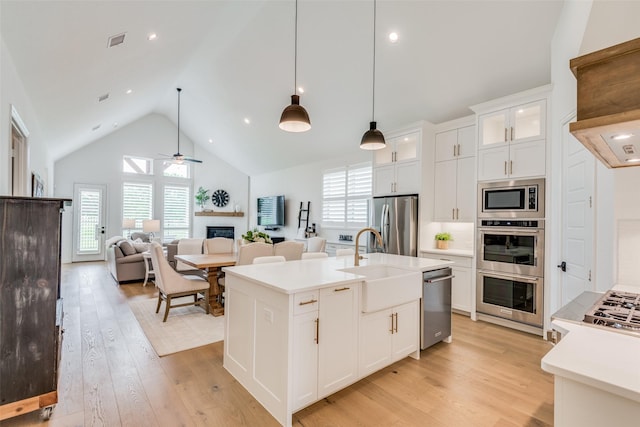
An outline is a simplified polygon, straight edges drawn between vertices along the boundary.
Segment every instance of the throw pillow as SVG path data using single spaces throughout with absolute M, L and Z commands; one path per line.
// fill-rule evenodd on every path
M 131 234 L 131 240 L 135 240 L 140 239 L 144 242 L 150 242 L 148 233 L 140 232 L 134 232 L 132 233 Z
M 150 246 L 150 243 L 134 242 L 133 245 L 137 253 L 142 253 L 148 251 Z
M 133 255 L 137 253 L 135 248 L 134 247 L 130 242 L 126 240 L 121 240 L 123 241 L 118 242 L 118 245 L 125 256 Z

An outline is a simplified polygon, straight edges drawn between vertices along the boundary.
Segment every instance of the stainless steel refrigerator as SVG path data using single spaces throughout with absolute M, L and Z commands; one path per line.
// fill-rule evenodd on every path
M 375 236 L 371 233 L 368 242 L 368 252 L 383 252 L 393 254 L 412 256 L 417 256 L 418 234 L 418 195 L 402 196 L 374 197 L 371 212 L 371 226 L 381 233 L 383 240 L 383 248 L 381 249 L 376 242 Z

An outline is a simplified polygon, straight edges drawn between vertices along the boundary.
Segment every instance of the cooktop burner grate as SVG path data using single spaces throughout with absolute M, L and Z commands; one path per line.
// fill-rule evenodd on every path
M 640 294 L 611 290 L 606 292 L 602 298 L 585 314 L 584 321 L 591 324 L 610 327 L 640 334 Z

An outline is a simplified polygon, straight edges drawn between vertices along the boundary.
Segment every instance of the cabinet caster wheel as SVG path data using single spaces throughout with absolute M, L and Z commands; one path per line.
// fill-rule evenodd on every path
M 48 421 L 50 418 L 52 414 L 53 408 L 53 406 L 50 406 L 42 408 L 41 413 L 41 417 L 44 421 Z

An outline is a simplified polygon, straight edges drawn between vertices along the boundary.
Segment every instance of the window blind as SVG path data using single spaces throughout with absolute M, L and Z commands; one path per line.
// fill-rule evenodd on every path
M 122 199 L 123 209 L 123 214 L 122 218 L 132 218 L 137 221 L 133 230 L 142 231 L 142 221 L 146 219 L 152 219 L 153 209 L 153 185 L 150 183 L 135 183 L 125 182 L 123 185 Z
M 164 185 L 163 210 L 163 218 L 164 224 L 163 229 L 164 233 L 163 240 L 166 241 L 189 237 L 190 223 L 190 190 L 188 186 L 168 185 Z
M 369 163 L 328 170 L 323 173 L 323 190 L 322 221 L 324 226 L 355 228 L 368 224 L 369 202 L 372 192 L 372 167 Z

